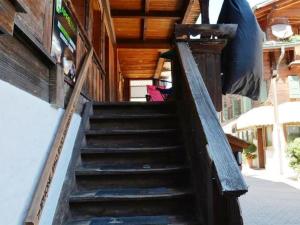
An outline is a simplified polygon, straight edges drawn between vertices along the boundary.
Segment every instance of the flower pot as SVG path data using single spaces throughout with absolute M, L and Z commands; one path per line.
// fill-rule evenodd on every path
M 253 159 L 251 158 L 247 158 L 247 163 L 249 167 L 249 168 L 253 168 Z

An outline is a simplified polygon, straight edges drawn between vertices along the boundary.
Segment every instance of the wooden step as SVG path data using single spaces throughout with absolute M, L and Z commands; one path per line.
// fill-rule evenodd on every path
M 111 135 L 125 135 L 123 134 L 130 135 L 147 135 L 156 134 L 160 135 L 177 133 L 180 131 L 177 129 L 156 129 L 138 130 L 134 130 L 116 129 L 103 129 L 101 130 L 86 130 L 86 135 L 95 135 L 100 136 Z
M 161 188 L 123 188 L 105 189 L 105 188 L 93 191 L 81 192 L 75 193 L 71 195 L 70 200 L 71 203 L 86 202 L 100 202 L 123 201 L 134 201 L 147 200 L 164 199 L 168 199 L 184 197 L 193 194 L 190 190 L 183 189 L 169 188 L 159 187 Z
M 151 129 L 149 130 L 90 130 L 86 131 L 86 140 L 88 146 L 99 147 L 107 147 L 111 148 L 118 147 L 155 147 L 165 145 L 169 146 L 170 145 L 174 145 L 183 144 L 179 134 L 180 133 L 178 129 Z
M 133 154 L 140 153 L 158 153 L 162 152 L 163 153 L 168 152 L 172 152 L 183 151 L 183 146 L 181 145 L 175 145 L 171 146 L 167 146 L 149 147 L 123 147 L 110 148 L 108 147 L 104 148 L 90 147 L 84 147 L 81 149 L 81 153 L 84 154 L 123 154 L 127 153 L 130 154 L 135 153 Z
M 89 118 L 92 120 L 106 120 L 110 119 L 121 120 L 126 120 L 145 119 L 160 119 L 177 118 L 177 115 L 173 113 L 172 114 L 164 113 L 153 113 L 151 114 L 131 114 L 125 115 L 119 114 L 113 115 L 115 114 L 107 115 L 93 115 Z
M 171 113 L 175 113 L 176 111 L 176 105 L 172 102 L 153 102 L 149 103 L 133 102 L 122 102 L 118 103 L 94 103 L 93 106 L 94 115 L 121 115 L 140 114 Z
M 79 217 L 86 216 L 84 217 L 115 216 L 131 216 L 152 215 L 175 214 L 182 213 L 180 214 L 191 213 L 195 208 L 193 193 L 189 189 L 181 188 L 175 188 L 157 187 L 155 188 L 101 188 L 97 190 L 91 191 L 78 192 L 71 195 L 69 202 L 72 215 Z
M 139 129 L 143 130 L 150 129 L 177 128 L 178 124 L 176 114 L 165 114 L 156 113 L 152 114 L 136 114 L 120 115 L 98 115 L 90 117 L 90 128 L 93 129 Z
M 144 216 L 122 217 L 107 217 L 95 218 L 78 220 L 67 223 L 67 225 L 199 225 L 201 224 L 197 223 L 195 217 L 194 219 L 192 215 L 178 216 L 166 215 L 163 215 L 159 216 Z
M 76 170 L 76 177 L 78 190 L 88 190 L 92 189 L 121 187 L 123 188 L 136 187 L 140 188 L 163 187 L 175 187 L 187 185 L 190 183 L 189 168 L 182 164 L 170 164 L 166 163 L 162 164 L 132 164 L 132 162 L 128 162 L 127 164 L 116 164 L 116 161 L 115 164 L 102 165 L 100 166 L 95 164 L 91 166 L 81 167 Z
M 81 152 L 82 166 L 97 165 L 112 165 L 121 164 L 125 165 L 132 164 L 141 164 L 161 165 L 170 164 L 179 164 L 184 162 L 186 155 L 184 150 L 181 145 L 170 145 L 162 146 L 164 145 L 155 144 L 159 147 L 122 147 L 117 147 L 111 148 L 109 144 L 108 148 L 104 147 L 90 146 L 82 149 Z M 137 139 L 132 140 L 133 144 L 127 142 L 125 145 L 134 145 L 136 146 L 140 144 L 135 142 L 139 141 Z M 98 146 L 102 144 L 97 144 Z M 143 145 L 147 145 L 147 143 Z
M 84 176 L 82 175 L 91 176 L 112 175 L 120 175 L 141 174 L 153 174 L 157 173 L 161 174 L 172 173 L 188 169 L 188 167 L 184 165 L 176 165 L 154 166 L 154 167 L 148 164 L 143 164 L 145 165 L 109 165 L 98 167 L 94 167 L 89 168 L 85 167 L 78 168 L 76 171 L 76 175 L 79 176 Z

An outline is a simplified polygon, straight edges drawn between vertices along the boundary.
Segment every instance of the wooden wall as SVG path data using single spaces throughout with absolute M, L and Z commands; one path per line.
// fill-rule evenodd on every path
M 3 23 L 0 23 L 0 78 L 28 92 L 37 96 L 46 101 L 50 99 L 49 88 L 50 71 L 54 65 L 50 58 L 52 37 L 53 5 L 54 0 L 16 0 L 23 6 L 27 13 L 21 13 L 15 12 L 10 0 L 3 0 L 0 4 L 0 19 Z M 108 79 L 109 90 L 108 97 L 109 101 L 116 101 L 121 99 L 119 92 L 120 70 L 118 66 L 118 59 L 116 51 L 116 47 L 111 33 L 109 33 L 111 24 L 108 20 L 103 7 L 103 1 L 93 0 L 66 0 L 69 8 L 72 12 L 79 24 L 77 43 L 77 55 L 76 57 L 77 69 L 79 68 L 90 45 L 94 47 L 94 53 L 93 62 L 90 67 L 88 77 L 83 89 L 83 96 L 95 101 L 104 101 L 105 97 L 105 79 Z M 8 32 L 6 30 L 12 30 L 14 24 L 10 23 L 5 24 L 1 18 L 13 18 L 15 15 L 15 24 L 23 35 L 22 37 L 16 32 Z M 105 31 L 107 31 L 108 43 L 107 48 L 105 47 Z M 12 35 L 3 35 L 3 30 Z M 104 69 L 107 62 L 108 70 Z M 49 60 L 44 60 L 45 57 L 49 57 Z M 68 80 L 67 84 L 73 86 Z M 106 48 L 108 53 L 104 54 Z
M 1 79 L 14 85 L 46 101 L 49 101 L 49 69 L 41 59 L 35 54 L 19 40 L 9 35 L 5 35 L 0 37 L 0 79 Z

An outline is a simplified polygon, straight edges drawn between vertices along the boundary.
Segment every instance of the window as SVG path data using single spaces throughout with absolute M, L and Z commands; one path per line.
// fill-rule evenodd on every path
M 147 85 L 153 85 L 153 81 L 151 80 L 131 80 L 130 83 L 130 101 L 140 102 L 144 102 L 146 101 L 147 89 Z
M 243 113 L 247 112 L 252 109 L 252 100 L 250 98 L 246 97 L 242 97 L 243 112 Z
M 299 76 L 295 75 L 293 75 L 288 77 L 289 87 L 289 97 L 292 98 L 300 98 L 300 80 Z
M 232 98 L 233 114 L 233 118 L 235 118 L 241 115 L 241 101 L 235 97 Z
M 273 130 L 272 126 L 269 126 L 265 128 L 265 143 L 266 147 L 272 146 L 272 134 Z
M 268 96 L 268 94 L 267 81 L 265 80 L 264 79 L 261 83 L 260 89 L 260 93 L 259 100 L 262 104 L 263 103 L 267 100 Z
M 288 126 L 287 129 L 287 141 L 290 142 L 294 140 L 296 138 L 300 137 L 300 126 Z
M 228 110 L 227 106 L 226 99 L 224 99 L 223 104 L 223 109 L 222 113 L 223 117 L 223 121 L 227 121 L 228 119 Z

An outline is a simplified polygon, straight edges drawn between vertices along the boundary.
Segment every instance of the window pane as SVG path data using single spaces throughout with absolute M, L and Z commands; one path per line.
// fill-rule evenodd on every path
M 294 140 L 296 138 L 300 137 L 300 126 L 288 126 L 287 129 L 287 141 L 290 142 Z
M 250 109 L 251 111 L 252 105 L 252 100 L 250 98 L 244 97 L 242 98 L 243 104 L 243 113 L 248 112 Z
M 147 90 L 146 86 L 132 86 L 131 89 L 130 93 L 131 97 L 135 98 L 138 97 L 145 97 L 146 93 L 147 95 Z
M 264 80 L 261 82 L 260 91 L 260 95 L 259 99 L 261 103 L 265 102 L 266 101 L 268 97 L 267 83 L 268 82 Z
M 269 127 L 266 127 L 265 131 L 266 131 L 265 137 L 266 141 L 266 146 L 272 146 L 272 132 L 273 130 L 271 126 L 267 126 Z
M 130 86 L 142 86 L 151 85 L 153 84 L 152 80 L 131 80 L 130 82 Z
M 289 87 L 289 97 L 292 98 L 300 98 L 300 81 L 299 76 L 290 76 L 288 77 Z

